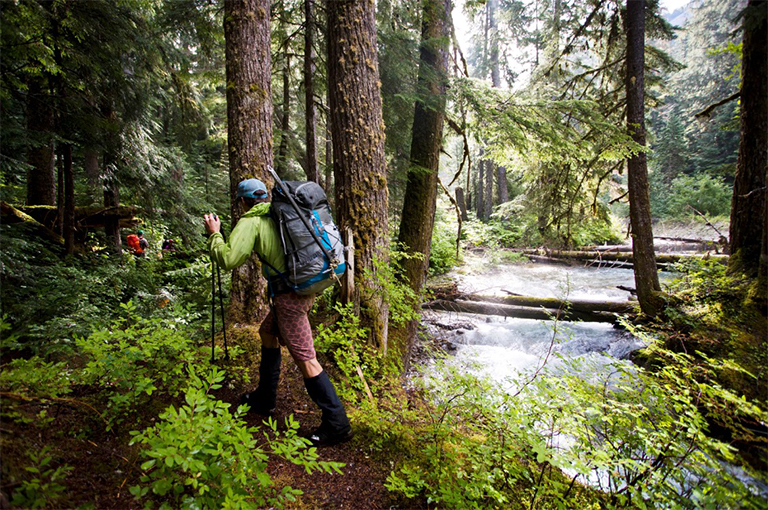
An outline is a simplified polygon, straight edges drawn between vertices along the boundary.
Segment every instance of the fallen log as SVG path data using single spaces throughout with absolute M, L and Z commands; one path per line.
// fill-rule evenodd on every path
M 633 262 L 633 253 L 586 251 L 525 249 L 521 252 L 527 255 L 542 256 L 554 259 L 586 260 L 595 262 L 604 261 L 616 261 L 629 263 Z M 688 259 L 714 259 L 726 264 L 728 259 L 728 255 L 707 253 L 705 254 L 685 255 L 675 254 L 657 254 L 656 259 L 657 263 L 673 263 Z
M 458 300 L 454 301 L 442 300 L 436 300 L 423 304 L 422 308 L 432 310 L 487 315 L 493 315 L 505 317 L 521 318 L 541 320 L 555 320 L 594 322 L 606 322 L 615 323 L 617 319 L 615 314 L 604 312 L 581 312 L 500 304 L 494 303 Z
M 63 245 L 64 241 L 63 237 L 34 218 L 30 215 L 4 202 L 0 202 L 0 212 L 2 215 L 2 222 L 7 224 L 10 223 L 23 223 L 30 226 L 35 230 L 43 237 L 47 238 L 58 244 Z
M 526 296 L 515 295 L 501 296 L 490 296 L 470 294 L 461 296 L 462 300 L 493 303 L 518 306 L 542 308 L 557 310 L 566 310 L 589 313 L 597 312 L 618 313 L 636 313 L 638 310 L 638 303 L 631 301 L 622 302 L 610 301 L 564 300 L 553 298 Z

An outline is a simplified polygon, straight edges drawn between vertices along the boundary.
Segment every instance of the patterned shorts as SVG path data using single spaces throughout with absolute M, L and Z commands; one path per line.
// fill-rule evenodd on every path
M 265 335 L 277 336 L 281 344 L 286 346 L 295 361 L 308 361 L 316 357 L 308 314 L 314 304 L 314 296 L 301 296 L 293 292 L 288 292 L 274 297 L 274 309 L 270 311 L 260 326 L 259 333 Z M 274 328 L 275 318 L 275 312 L 277 316 L 277 335 Z

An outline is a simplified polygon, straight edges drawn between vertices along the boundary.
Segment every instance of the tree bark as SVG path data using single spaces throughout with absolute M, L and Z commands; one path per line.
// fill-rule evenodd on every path
M 27 172 L 27 205 L 56 205 L 56 184 L 54 138 L 54 111 L 50 103 L 51 99 L 40 79 L 33 77 L 28 81 L 27 103 L 26 108 L 28 136 L 30 144 L 27 150 L 27 162 L 30 166 Z
M 314 78 L 315 69 L 314 44 L 314 35 L 315 25 L 313 15 L 313 0 L 305 0 L 304 4 L 305 14 L 305 38 L 304 71 L 305 93 L 305 115 L 306 137 L 306 174 L 308 180 L 320 183 L 320 176 L 318 170 L 318 155 L 317 144 L 315 95 Z
M 459 208 L 460 212 L 460 216 L 462 221 L 468 221 L 467 206 L 465 198 L 464 189 L 461 187 L 457 187 L 455 190 L 456 202 Z
M 104 207 L 107 208 L 119 207 L 120 203 L 119 194 L 119 188 L 115 171 L 115 162 L 116 158 L 111 149 L 105 155 L 105 167 L 102 176 Z M 112 217 L 107 217 L 104 226 L 106 237 L 111 240 L 115 252 L 119 254 L 122 253 L 122 243 L 121 239 L 119 219 Z
M 758 273 L 763 236 L 767 236 L 768 220 L 763 212 L 766 198 L 766 169 L 768 165 L 768 77 L 768 3 L 764 0 L 750 0 L 743 19 L 742 72 L 740 115 L 741 132 L 733 194 L 730 222 L 730 250 L 731 256 L 729 270 L 743 272 L 753 276 Z
M 284 177 L 288 167 L 287 160 L 288 146 L 288 142 L 290 135 L 290 112 L 291 104 L 290 97 L 291 93 L 290 86 L 290 56 L 286 51 L 282 75 L 283 91 L 283 99 L 282 112 L 280 116 L 281 128 L 280 126 L 281 134 L 280 143 L 276 156 L 275 169 L 280 177 Z
M 64 202 L 63 213 L 63 235 L 65 242 L 65 248 L 68 255 L 74 254 L 75 250 L 75 206 L 74 201 L 75 197 L 74 186 L 74 175 L 72 149 L 72 145 L 68 143 L 63 145 L 63 166 Z
M 506 168 L 502 166 L 496 166 L 496 176 L 498 199 L 498 203 L 501 204 L 508 202 L 509 200 L 508 186 L 506 174 Z
M 383 123 L 376 39 L 375 4 L 374 0 L 329 0 L 326 5 L 328 9 L 330 106 L 332 123 L 335 188 L 340 231 L 351 228 L 354 234 L 356 256 L 355 279 L 356 283 L 355 296 L 343 296 L 359 309 L 365 325 L 371 327 L 371 342 L 385 353 L 387 348 L 389 307 L 382 288 L 375 278 L 375 263 L 387 263 L 389 248 L 388 225 L 388 194 L 385 163 L 384 144 L 385 133 Z
M 490 160 L 485 160 L 485 190 L 484 195 L 485 197 L 483 218 L 486 220 L 490 219 L 493 209 L 493 187 L 495 168 L 495 163 Z
M 403 260 L 403 278 L 418 295 L 427 280 L 435 215 L 439 166 L 446 100 L 448 53 L 448 44 L 450 33 L 450 0 L 424 0 L 423 6 L 419 69 L 417 85 L 418 98 L 415 104 L 409 169 L 399 232 L 399 240 L 410 255 L 422 255 Z M 413 343 L 417 333 L 418 320 L 409 323 L 407 344 L 403 351 L 404 370 L 408 370 Z
M 272 122 L 270 34 L 270 2 L 266 0 L 224 0 L 224 24 L 226 59 L 228 138 L 228 148 L 230 171 L 230 193 L 233 226 L 244 212 L 236 199 L 237 183 L 247 178 L 258 178 L 268 183 L 266 167 L 272 165 Z M 227 318 L 235 322 L 250 322 L 261 319 L 267 312 L 267 302 L 265 298 L 266 285 L 260 274 L 260 265 L 254 253 L 249 260 L 233 272 L 231 298 Z
M 628 160 L 628 187 L 630 203 L 630 218 L 632 226 L 634 272 L 639 302 L 644 313 L 650 316 L 655 316 L 661 311 L 660 287 L 654 253 L 646 152 L 639 152 Z M 646 0 L 632 0 L 627 3 L 626 23 L 627 39 L 627 68 L 626 79 L 627 101 L 627 120 L 628 130 L 633 140 L 641 146 L 645 147 L 644 100 L 644 34 Z
M 86 148 L 84 155 L 84 169 L 87 181 L 88 190 L 91 196 L 96 196 L 96 191 L 99 190 L 99 177 L 100 173 L 99 164 L 99 153 L 97 149 L 93 148 Z
M 481 153 L 477 168 L 477 187 L 475 205 L 477 218 L 481 221 L 485 219 L 484 214 L 485 210 L 484 201 L 485 203 L 484 188 L 485 166 L 486 162 L 482 159 L 482 155 Z
M 448 54 L 450 0 L 425 0 L 423 4 L 422 37 L 417 88 L 418 98 L 415 104 L 410 161 L 399 233 L 399 240 L 410 254 L 423 254 L 422 258 L 413 257 L 403 261 L 404 279 L 416 293 L 421 291 L 427 277 L 436 204 L 439 165 L 445 109 L 447 79 L 446 75 Z

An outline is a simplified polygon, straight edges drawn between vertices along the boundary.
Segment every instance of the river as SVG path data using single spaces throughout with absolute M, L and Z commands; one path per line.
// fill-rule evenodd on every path
M 444 312 L 434 312 L 430 322 L 451 352 L 450 364 L 489 378 L 503 386 L 508 393 L 515 393 L 531 373 L 539 370 L 551 374 L 577 367 L 589 367 L 580 377 L 610 379 L 618 365 L 625 375 L 635 370 L 628 358 L 631 352 L 644 347 L 644 343 L 624 330 L 607 323 L 579 323 L 518 319 Z M 628 291 L 618 288 L 634 288 L 634 277 L 632 269 L 578 267 L 533 263 L 511 264 L 492 264 L 480 256 L 467 253 L 464 265 L 448 276 L 456 282 L 460 292 L 487 295 L 505 295 L 511 293 L 529 296 L 577 300 L 626 301 L 630 296 Z M 738 468 L 722 463 L 722 467 L 728 470 L 762 496 L 768 497 L 768 489 L 764 482 L 748 477 Z M 603 488 L 604 476 L 597 469 L 589 482 Z M 676 275 L 661 271 L 660 278 L 662 286 Z

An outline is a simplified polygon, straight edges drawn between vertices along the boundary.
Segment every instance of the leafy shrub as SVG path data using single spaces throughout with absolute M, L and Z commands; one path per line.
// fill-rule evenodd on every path
M 134 305 L 130 302 L 121 306 L 127 316 L 118 319 L 110 326 L 95 331 L 87 337 L 78 338 L 76 342 L 85 360 L 85 366 L 75 373 L 78 383 L 101 389 L 107 396 L 108 407 L 105 416 L 109 423 L 108 429 L 123 420 L 127 412 L 141 404 L 158 389 L 174 396 L 183 388 L 185 367 L 194 364 L 206 369 L 209 359 L 190 338 L 182 324 L 160 319 L 145 319 L 137 314 Z
M 517 223 L 507 219 L 493 219 L 487 223 L 472 220 L 468 222 L 464 223 L 464 237 L 471 246 L 486 247 L 490 249 L 509 248 L 516 246 L 521 238 L 522 228 L 522 222 Z
M 25 468 L 26 472 L 30 473 L 31 478 L 22 480 L 17 488 L 12 493 L 11 505 L 15 508 L 49 508 L 56 507 L 66 487 L 60 483 L 73 468 L 66 465 L 61 465 L 55 468 L 51 466 L 52 458 L 50 454 L 51 447 L 47 445 L 38 451 L 32 450 L 27 454 L 33 464 Z
M 433 276 L 446 273 L 457 263 L 457 253 L 456 240 L 457 230 L 455 226 L 449 223 L 436 221 L 433 229 L 430 252 L 429 267 L 429 275 Z
M 386 487 L 409 498 L 425 497 L 430 504 L 453 508 L 506 508 L 511 506 L 531 508 L 573 507 L 668 508 L 760 508 L 763 500 L 723 464 L 736 460 L 731 446 L 707 435 L 708 425 L 700 410 L 700 406 L 719 406 L 731 413 L 742 413 L 764 423 L 767 413 L 715 384 L 692 379 L 694 367 L 687 356 L 668 353 L 668 367 L 652 373 L 621 363 L 591 366 L 579 359 L 563 365 L 563 370 L 542 373 L 525 383 L 510 381 L 511 386 L 520 388 L 514 396 L 502 385 L 468 375 L 462 368 L 442 368 L 423 382 L 422 422 L 415 424 L 417 445 L 389 476 Z
M 133 431 L 131 444 L 145 445 L 142 456 L 149 459 L 141 465 L 142 472 L 141 484 L 131 487 L 131 493 L 138 499 L 144 499 L 151 508 L 150 492 L 162 501 L 160 508 L 219 508 L 282 507 L 287 502 L 294 501 L 301 491 L 287 487 L 277 489 L 266 470 L 269 454 L 276 455 L 311 471 L 340 472 L 341 463 L 319 461 L 315 448 L 306 448 L 308 441 L 295 435 L 299 426 L 292 416 L 286 419 L 287 430 L 282 438 L 274 421 L 268 423 L 269 433 L 263 433 L 269 452 L 259 445 L 254 435 L 259 429 L 248 428 L 243 420 L 244 409 L 241 405 L 233 415 L 229 410 L 230 405 L 212 398 L 208 393 L 220 387 L 225 375 L 214 367 L 206 377 L 200 377 L 191 370 L 188 378 L 190 383 L 185 393 L 185 404 L 177 409 L 172 406 L 162 413 L 157 424 L 141 432 Z
M 365 276 L 376 282 L 379 292 L 383 292 L 384 298 L 389 303 L 389 322 L 395 326 L 401 326 L 420 317 L 419 310 L 420 298 L 401 277 L 402 273 L 401 261 L 405 260 L 411 257 L 423 260 L 423 254 L 410 255 L 398 249 L 398 245 L 393 245 L 389 257 L 389 261 L 385 262 L 378 260 L 374 260 L 374 270 Z
M 64 362 L 47 362 L 36 356 L 29 359 L 18 358 L 5 365 L 0 373 L 0 389 L 4 394 L 2 409 L 2 414 L 4 418 L 24 423 L 29 423 L 41 427 L 49 424 L 51 419 L 48 415 L 48 406 L 44 406 L 33 418 L 19 410 L 16 402 L 35 401 L 45 403 L 71 393 L 70 372 Z
M 360 395 L 364 394 L 365 386 L 358 373 L 358 367 L 362 372 L 367 382 L 374 382 L 386 369 L 387 365 L 378 351 L 367 341 L 368 331 L 360 326 L 359 318 L 354 312 L 353 304 L 349 302 L 346 306 L 336 305 L 335 310 L 339 315 L 339 319 L 331 326 L 319 324 L 315 340 L 315 346 L 317 350 L 331 355 L 344 377 L 336 387 L 340 397 L 344 402 L 357 403 L 360 399 Z
M 155 293 L 157 282 L 153 264 L 148 260 L 137 260 L 129 256 L 124 257 L 95 254 L 67 259 L 68 264 L 62 264 L 59 254 L 51 252 L 45 243 L 19 229 L 3 225 L 0 229 L 4 247 L 0 254 L 0 277 L 2 281 L 2 308 L 18 337 L 20 346 L 36 354 L 47 356 L 58 354 L 71 355 L 73 346 L 72 339 L 76 336 L 84 336 L 89 334 L 93 324 L 108 322 L 121 313 L 120 304 L 132 299 L 147 316 L 156 309 Z

